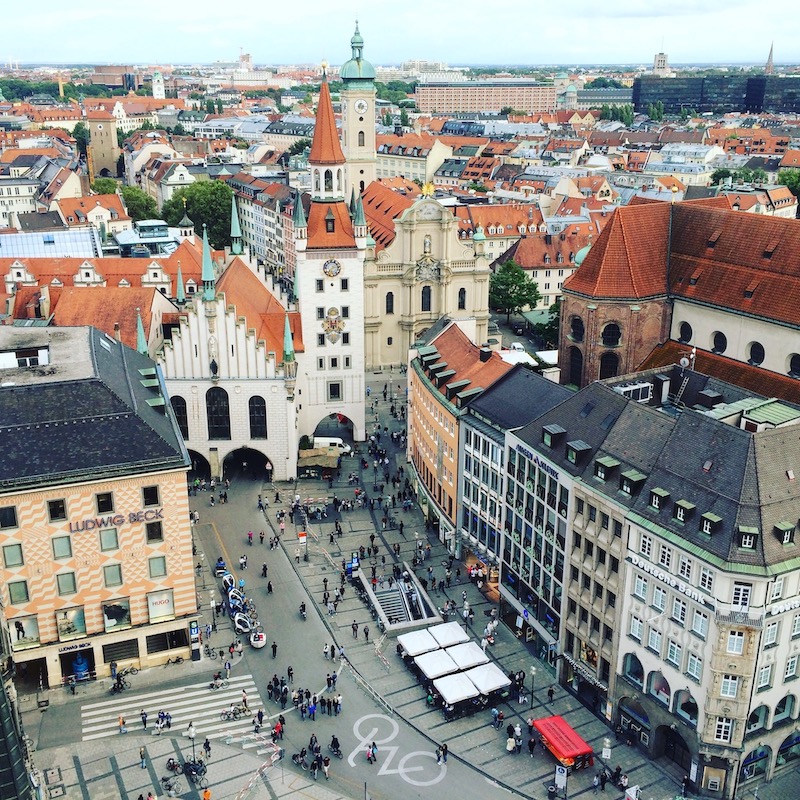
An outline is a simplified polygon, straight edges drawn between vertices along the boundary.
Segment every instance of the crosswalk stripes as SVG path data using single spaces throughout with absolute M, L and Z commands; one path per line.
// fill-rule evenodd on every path
M 119 715 L 125 719 L 129 731 L 141 732 L 140 712 L 143 708 L 148 714 L 148 732 L 155 736 L 155 724 L 160 709 L 172 715 L 172 726 L 164 735 L 180 736 L 184 734 L 190 723 L 194 724 L 196 741 L 201 744 L 207 736 L 211 740 L 245 735 L 253 731 L 252 715 L 264 706 L 252 674 L 231 677 L 228 688 L 211 691 L 207 680 L 200 683 L 136 693 L 132 689 L 109 700 L 81 705 L 81 741 L 89 741 L 119 735 Z M 247 692 L 247 701 L 251 714 L 243 713 L 239 720 L 221 720 L 221 712 L 241 703 L 243 689 Z

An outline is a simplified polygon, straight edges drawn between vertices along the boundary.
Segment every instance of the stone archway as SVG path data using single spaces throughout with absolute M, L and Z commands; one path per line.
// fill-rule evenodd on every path
M 681 770 L 688 774 L 690 770 L 692 761 L 692 753 L 685 740 L 677 730 L 669 726 L 664 725 L 658 727 L 655 732 L 654 753 L 655 757 L 663 756 L 679 766 Z
M 575 346 L 569 347 L 568 383 L 579 387 L 582 385 L 584 360 L 581 350 Z
M 197 451 L 189 449 L 188 452 L 191 462 L 191 466 L 188 475 L 188 481 L 193 482 L 195 478 L 207 480 L 211 478 L 211 469 L 209 460 L 203 455 Z
M 232 451 L 226 455 L 223 461 L 223 478 L 232 480 L 236 477 L 267 482 L 271 482 L 273 475 L 273 465 L 271 460 L 261 452 L 252 448 L 242 447 Z

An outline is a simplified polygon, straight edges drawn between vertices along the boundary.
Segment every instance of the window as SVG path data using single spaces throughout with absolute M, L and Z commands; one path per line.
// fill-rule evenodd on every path
M 791 634 L 792 638 L 800 636 L 800 613 L 796 613 L 793 618 Z
M 788 658 L 784 674 L 784 681 L 793 679 L 797 677 L 798 661 L 798 655 L 793 655 Z
M 576 499 L 576 516 L 583 515 L 584 511 L 584 499 Z
M 148 559 L 149 577 L 152 579 L 164 577 L 167 575 L 166 562 L 166 558 L 163 556 L 156 556 Z
M 649 558 L 652 553 L 652 549 L 653 541 L 652 537 L 646 534 L 642 534 L 640 542 L 640 552 L 644 555 Z
M 732 736 L 733 722 L 732 718 L 722 717 L 717 717 L 715 727 L 715 733 L 714 737 L 715 741 L 727 743 L 731 741 Z
M 631 616 L 630 635 L 638 641 L 642 641 L 643 627 L 644 625 L 643 620 L 635 616 Z
M 53 522 L 66 520 L 67 516 L 66 511 L 66 505 L 65 500 L 61 499 L 51 500 L 47 502 L 49 521 Z
M 662 636 L 661 632 L 651 628 L 648 635 L 648 648 L 656 653 L 660 655 L 661 650 Z
M 349 306 L 342 306 L 341 309 L 341 315 L 343 319 L 349 319 L 350 315 L 349 314 Z
M 9 597 L 11 605 L 16 605 L 28 602 L 29 598 L 27 583 L 25 580 L 10 582 L 8 584 Z
M 332 382 L 328 384 L 328 401 L 338 401 L 342 399 L 342 390 L 340 382 Z
M 773 646 L 776 642 L 778 637 L 778 622 L 776 621 L 768 624 L 764 633 L 764 647 Z
M 713 591 L 714 580 L 714 576 L 712 571 L 706 567 L 701 567 L 700 574 L 700 588 L 709 593 Z
M 584 324 L 581 318 L 577 317 L 572 317 L 570 325 L 570 336 L 573 341 L 578 342 L 582 342 L 584 338 Z
M 117 564 L 103 566 L 104 583 L 107 588 L 123 585 L 121 565 Z
M 160 505 L 159 490 L 159 486 L 147 486 L 142 488 L 143 504 L 145 507 L 150 506 L 156 506 Z
M 421 291 L 421 310 L 424 312 L 431 312 L 431 286 L 424 286 Z
M 772 664 L 767 664 L 760 667 L 757 674 L 757 681 L 756 683 L 757 689 L 761 689 L 769 687 L 771 682 Z
M 458 310 L 466 310 L 466 288 L 460 288 L 458 294 Z
M 662 544 L 660 550 L 659 562 L 661 566 L 665 567 L 667 569 L 671 569 L 672 557 L 673 552 L 671 547 Z
M 208 430 L 208 438 L 212 440 L 231 440 L 231 434 L 229 400 L 227 392 L 220 387 L 211 387 L 206 394 L 206 406 Z
M 316 307 L 316 319 L 319 320 L 324 320 L 325 318 L 325 311 L 324 307 Z
M 647 594 L 647 588 L 648 584 L 646 579 L 640 575 L 635 576 L 633 595 L 642 600 L 646 600 Z
M 365 146 L 365 136 L 364 131 L 358 131 L 358 146 L 362 147 Z
M 316 292 L 323 292 L 324 290 L 324 280 L 322 279 L 316 279 L 315 284 Z
M 678 569 L 679 575 L 687 580 L 691 580 L 692 576 L 692 561 L 687 556 L 681 555 L 679 559 L 679 565 Z
M 609 515 L 605 513 L 601 513 L 601 530 L 609 530 L 610 519 Z
M 784 576 L 780 576 L 776 578 L 772 588 L 771 599 L 774 601 L 779 599 L 782 597 L 784 585 Z
M 256 395 L 249 399 L 248 404 L 250 435 L 250 439 L 267 439 L 267 415 L 266 402 L 263 397 Z
M 694 653 L 689 653 L 687 660 L 687 667 L 686 672 L 688 676 L 698 681 L 701 681 L 702 671 L 702 659 Z
M 690 324 L 686 322 L 682 322 L 679 327 L 679 342 L 684 344 L 690 342 L 692 338 L 693 332 L 692 328 Z
M 613 535 L 616 537 L 621 537 L 622 533 L 622 522 L 618 520 L 614 520 L 613 527 Z
M 723 354 L 727 348 L 727 337 L 721 332 L 718 331 L 713 334 L 712 352 L 716 354 Z
M 661 496 L 653 491 L 650 496 L 650 507 L 656 510 L 659 510 L 661 506 Z
M 616 574 L 619 570 L 619 559 L 613 555 L 610 562 L 611 572 Z
M 686 620 L 687 610 L 687 604 L 683 601 L 677 598 L 673 598 L 672 614 L 672 618 L 679 623 L 684 624 Z
M 692 632 L 703 638 L 707 637 L 709 619 L 707 615 L 695 609 L 693 613 L 692 627 L 691 628 Z
M 394 296 L 393 292 L 387 292 L 385 299 L 385 313 L 388 315 L 394 313 Z
M 732 698 L 736 698 L 738 693 L 739 677 L 731 674 L 724 674 L 721 681 L 720 692 L 720 697 Z
M 621 331 L 618 325 L 613 323 L 610 323 L 603 328 L 602 335 L 602 343 L 604 347 L 615 347 L 619 345 L 621 337 Z
M 732 605 L 735 607 L 734 610 L 744 611 L 748 609 L 752 590 L 752 585 L 748 583 L 736 582 L 734 584 L 732 599 Z
M 63 559 L 72 557 L 72 551 L 71 540 L 69 536 L 60 536 L 52 538 L 51 542 L 54 559 Z
M 677 521 L 681 522 L 685 522 L 686 514 L 686 508 L 680 505 L 676 504 L 674 516 Z
M 750 533 L 740 533 L 740 547 L 744 549 L 754 549 L 755 547 L 756 538 L 754 534 Z
M 744 649 L 744 642 L 745 636 L 743 631 L 732 631 L 728 633 L 727 652 L 733 654 L 742 654 Z
M 146 523 L 146 540 L 148 543 L 159 542 L 163 541 L 163 534 L 162 523 L 159 521 Z
M 184 398 L 178 395 L 170 397 L 173 412 L 181 434 L 184 439 L 189 439 L 187 402 Z
M 594 522 L 596 521 L 597 515 L 597 508 L 591 505 L 589 505 L 589 521 Z
M 115 550 L 119 548 L 117 528 L 110 528 L 108 529 L 104 529 L 99 532 L 101 549 L 103 551 Z
M 349 291 L 349 279 L 347 278 L 341 278 L 340 281 L 340 291 L 345 292 Z
M 666 661 L 670 663 L 677 668 L 680 669 L 682 658 L 682 646 L 673 640 L 669 640 L 668 645 Z
M 10 568 L 24 565 L 22 549 L 22 544 L 14 543 L 3 546 L 3 558 L 5 567 Z
M 58 593 L 60 595 L 68 595 L 75 594 L 77 590 L 75 574 L 72 572 L 58 574 L 56 577 Z
M 350 333 L 345 331 L 342 335 L 342 344 L 345 345 L 349 345 L 350 343 Z M 391 345 L 391 336 L 388 343 Z
M 750 343 L 748 363 L 757 366 L 762 364 L 765 359 L 765 350 L 762 344 L 756 341 Z
M 114 510 L 113 494 L 109 492 L 95 495 L 97 513 L 106 513 L 113 512 Z

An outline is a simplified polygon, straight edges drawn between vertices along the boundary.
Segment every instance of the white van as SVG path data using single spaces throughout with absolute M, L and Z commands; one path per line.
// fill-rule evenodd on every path
M 314 437 L 313 442 L 314 448 L 337 448 L 341 455 L 350 455 L 352 451 L 351 446 L 338 437 Z
M 517 352 L 526 352 L 524 347 L 521 343 L 517 342 L 512 342 L 509 346 L 509 350 Z

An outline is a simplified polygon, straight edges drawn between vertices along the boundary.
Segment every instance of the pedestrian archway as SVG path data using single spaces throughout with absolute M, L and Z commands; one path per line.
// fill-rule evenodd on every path
M 322 418 L 316 427 L 313 434 L 314 437 L 328 437 L 339 438 L 354 447 L 354 428 L 352 420 L 344 415 L 337 413 L 332 413 Z
M 211 471 L 210 464 L 207 458 L 197 451 L 189 449 L 188 453 L 191 461 L 191 465 L 188 477 L 190 483 L 197 479 L 204 479 L 209 480 L 211 477 Z
M 223 462 L 223 478 L 231 480 L 235 477 L 271 482 L 273 477 L 273 464 L 267 456 L 255 449 L 246 447 L 242 447 L 232 451 L 226 456 Z

